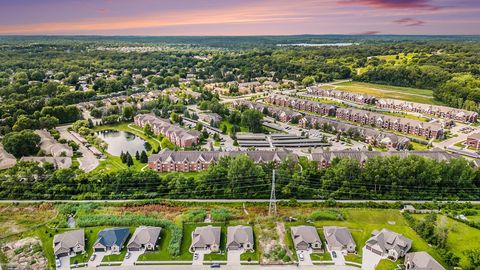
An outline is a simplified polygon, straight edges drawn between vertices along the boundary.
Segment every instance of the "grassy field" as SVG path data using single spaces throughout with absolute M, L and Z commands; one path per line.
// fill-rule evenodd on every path
M 466 268 L 470 265 L 468 261 L 464 255 L 464 251 L 472 249 L 476 249 L 480 248 L 480 230 L 471 227 L 465 224 L 446 217 L 439 217 L 439 222 L 446 222 L 447 227 L 449 228 L 449 232 L 447 242 L 447 247 L 455 254 L 461 258 L 460 266 Z
M 367 94 L 375 96 L 381 98 L 389 98 L 403 100 L 412 102 L 416 102 L 428 104 L 435 104 L 439 103 L 433 100 L 433 91 L 431 90 L 413 88 L 401 87 L 385 85 L 369 83 L 357 82 L 344 82 L 338 84 L 327 86 L 323 86 L 329 88 L 334 88 L 338 90 L 354 92 Z

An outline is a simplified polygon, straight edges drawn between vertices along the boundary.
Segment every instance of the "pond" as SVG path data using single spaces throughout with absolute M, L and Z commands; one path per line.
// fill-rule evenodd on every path
M 151 148 L 150 144 L 138 136 L 132 133 L 124 131 L 109 130 L 105 130 L 96 132 L 96 135 L 108 144 L 108 148 L 105 150 L 110 154 L 116 156 L 120 156 L 122 150 L 124 153 L 129 152 L 133 157 L 137 151 L 140 153 L 144 150 L 148 152 Z

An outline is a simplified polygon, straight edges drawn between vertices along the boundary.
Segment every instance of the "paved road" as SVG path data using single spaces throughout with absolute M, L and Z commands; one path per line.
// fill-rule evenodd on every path
M 75 138 L 67 129 L 70 126 L 62 126 L 57 128 L 57 129 L 60 133 L 61 138 L 63 138 L 67 140 L 71 140 L 75 142 L 79 145 L 79 150 L 82 154 L 82 157 L 79 157 L 78 160 L 80 164 L 79 168 L 86 172 L 89 172 L 93 170 L 99 165 L 99 161 L 95 155 L 86 147 Z
M 347 266 L 324 265 L 308 266 L 302 266 L 288 265 L 282 266 L 260 265 L 253 265 L 231 266 L 222 265 L 220 269 L 237 270 L 280 270 L 291 269 L 314 270 L 359 270 L 359 267 Z M 203 270 L 212 269 L 207 265 L 202 266 L 194 265 L 155 265 L 141 266 L 138 265 L 134 266 L 127 266 L 103 267 L 100 269 L 111 270 Z M 96 268 L 85 268 L 88 269 L 98 269 Z

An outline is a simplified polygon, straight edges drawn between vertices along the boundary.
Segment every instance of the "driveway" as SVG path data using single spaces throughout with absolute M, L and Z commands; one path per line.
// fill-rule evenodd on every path
M 88 267 L 95 267 L 99 266 L 103 259 L 106 254 L 105 252 L 95 252 L 96 256 L 95 260 L 91 261 L 90 262 L 90 257 L 88 263 Z M 93 254 L 92 255 L 93 257 Z
M 362 253 L 362 269 L 365 270 L 375 270 L 376 267 L 382 258 L 382 257 L 368 250 L 364 247 L 363 246 Z
M 134 265 L 137 260 L 138 260 L 139 256 L 143 254 L 146 251 L 142 250 L 140 251 L 130 251 L 130 257 L 127 259 L 126 257 L 122 263 L 122 267 L 124 265 Z
M 61 266 L 56 268 L 58 270 L 70 270 L 70 258 L 69 256 L 65 256 L 60 258 Z
M 241 265 L 240 260 L 241 262 L 240 255 L 245 252 L 243 249 L 239 249 L 241 250 L 228 250 L 227 253 L 227 265 Z
M 302 266 L 309 266 L 313 265 L 311 258 L 310 254 L 311 256 L 312 250 L 310 249 L 306 251 L 296 251 L 298 259 L 298 264 Z M 300 260 L 300 254 L 302 254 L 303 258 L 303 260 Z
M 86 172 L 89 172 L 96 168 L 99 164 L 99 161 L 95 155 L 85 146 L 72 135 L 67 129 L 70 126 L 62 126 L 57 128 L 60 134 L 60 137 L 65 139 L 74 141 L 79 146 L 79 150 L 82 154 L 82 156 L 77 159 L 79 162 L 79 168 Z
M 198 258 L 197 259 L 193 258 L 192 266 L 193 265 L 203 265 L 204 258 L 204 254 L 208 252 L 204 251 L 195 251 L 197 252 L 194 252 L 198 254 Z
M 337 265 L 345 265 L 345 261 L 343 253 L 338 251 L 331 251 L 330 254 L 331 252 L 332 261 L 334 261 L 334 264 Z M 333 256 L 333 252 L 335 252 L 336 256 L 336 257 Z

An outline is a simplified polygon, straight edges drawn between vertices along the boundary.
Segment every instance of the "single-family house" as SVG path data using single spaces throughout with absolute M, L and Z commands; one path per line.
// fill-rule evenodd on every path
M 426 252 L 412 252 L 406 254 L 405 257 L 404 265 L 406 270 L 445 270 L 445 268 L 439 263 L 430 255 Z
M 53 248 L 54 254 L 57 258 L 61 257 L 70 256 L 75 256 L 76 254 L 85 252 L 85 236 L 83 228 L 78 230 L 74 230 L 65 232 L 61 234 L 55 235 L 53 241 Z
M 221 229 L 220 227 L 214 227 L 210 225 L 209 226 L 197 227 L 192 233 L 192 243 L 190 247 L 190 252 L 194 252 L 197 250 L 202 250 L 214 252 L 218 252 L 220 247 Z
M 129 234 L 129 228 L 108 228 L 99 232 L 97 239 L 93 246 L 94 252 L 103 252 L 110 251 L 113 253 L 118 253 L 122 249 L 127 238 Z
M 378 255 L 395 261 L 399 258 L 405 256 L 410 249 L 412 245 L 412 240 L 407 238 L 402 235 L 387 229 L 382 229 L 381 231 L 375 230 L 372 232 L 371 237 L 367 240 L 365 248 Z
M 130 251 L 148 250 L 150 251 L 155 249 L 156 244 L 160 237 L 161 227 L 155 227 L 139 226 L 135 231 L 129 241 L 126 248 Z
M 250 251 L 253 251 L 254 241 L 253 235 L 253 231 L 251 226 L 245 226 L 240 225 L 236 226 L 232 226 L 228 227 L 227 232 L 227 244 L 226 246 L 227 250 L 238 250 L 242 249 Z
M 324 233 L 328 251 L 338 251 L 344 254 L 350 253 L 354 253 L 356 249 L 356 244 L 348 228 L 345 227 L 329 226 L 324 227 Z
M 301 226 L 291 227 L 291 233 L 295 248 L 298 250 L 321 249 L 322 245 L 321 241 L 316 228 L 312 226 L 305 226 Z

